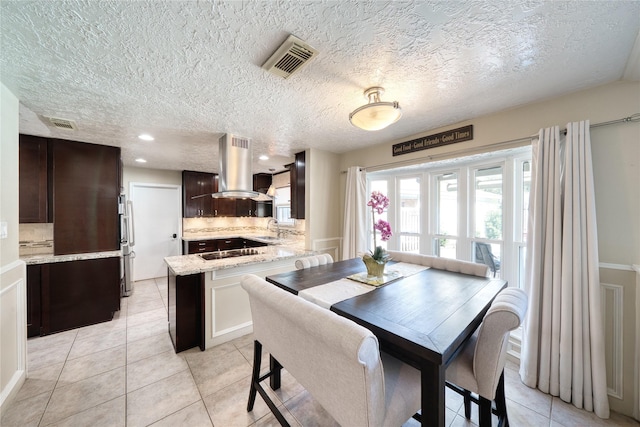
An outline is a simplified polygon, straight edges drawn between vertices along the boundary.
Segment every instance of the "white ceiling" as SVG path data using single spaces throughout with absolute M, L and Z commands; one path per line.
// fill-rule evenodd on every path
M 1 1 L 0 6 L 0 80 L 21 100 L 20 132 L 117 146 L 121 146 L 124 164 L 139 166 L 133 159 L 144 156 L 148 168 L 217 172 L 217 140 L 226 132 L 253 139 L 254 172 L 263 172 L 272 166 L 279 170 L 297 152 L 312 147 L 337 153 L 411 136 L 424 131 L 508 108 L 625 78 L 638 79 L 638 36 L 640 28 L 640 1 L 392 1 L 213 1 Z M 398 101 L 404 113 L 400 121 L 380 132 L 366 132 L 350 125 L 348 114 L 366 102 L 362 91 L 371 86 L 384 86 L 383 101 Z M 320 54 L 287 80 L 268 73 L 260 67 L 291 33 L 317 49 Z M 55 129 L 43 118 L 52 116 L 76 121 L 78 131 Z M 140 141 L 136 136 L 144 131 L 156 136 L 153 142 Z M 272 155 L 272 162 L 256 161 L 259 154 Z

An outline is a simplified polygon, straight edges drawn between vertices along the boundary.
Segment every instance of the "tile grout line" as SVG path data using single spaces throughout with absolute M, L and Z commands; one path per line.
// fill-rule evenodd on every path
M 66 365 L 68 360 L 69 355 L 77 338 L 77 331 L 76 331 L 72 342 L 70 346 L 66 356 L 59 374 L 58 375 L 53 389 L 50 394 L 44 409 L 40 418 L 38 422 L 38 426 L 41 426 L 48 407 L 50 405 L 53 395 L 57 388 L 58 383 Z
M 187 358 L 183 356 L 183 359 L 187 365 L 187 369 L 189 372 L 200 397 L 200 401 L 205 409 L 207 416 L 210 421 L 212 426 L 214 426 L 213 420 L 205 403 L 200 388 L 199 388 L 189 362 Z M 168 415 L 164 417 L 159 420 L 154 421 L 154 423 L 166 418 L 198 402 L 194 402 L 182 408 L 181 408 L 173 413 Z M 162 294 L 156 282 L 154 281 L 159 294 L 161 299 L 162 299 Z M 164 300 L 162 300 L 165 307 L 167 311 L 167 317 L 168 315 L 168 308 L 164 302 Z M 174 347 L 169 351 L 175 351 Z M 167 326 L 168 328 L 168 321 Z
M 51 401 L 53 394 L 58 388 L 57 386 L 63 371 L 67 365 L 67 363 L 78 359 L 82 357 L 89 356 L 118 347 L 116 346 L 105 349 L 74 358 L 69 360 L 69 356 L 73 347 L 77 341 L 83 341 L 78 339 L 78 333 L 81 328 L 77 328 L 73 341 L 70 346 L 64 361 L 60 372 L 56 380 L 56 383 L 47 402 L 47 404 L 38 424 L 40 426 L 45 413 Z M 124 385 L 125 389 L 124 398 L 125 396 L 125 427 L 126 425 L 126 400 L 127 386 L 126 382 L 127 368 L 126 369 L 127 363 L 126 330 L 127 320 L 125 315 L 125 365 L 124 367 L 125 381 Z M 54 424 L 82 413 L 119 398 L 121 396 L 117 396 L 112 399 L 106 401 L 72 414 L 59 420 L 54 421 Z M 120 366 L 105 372 L 87 377 L 75 382 L 61 388 L 71 386 L 75 383 L 89 379 L 102 374 L 120 369 Z M 87 337 L 88 340 L 93 337 Z

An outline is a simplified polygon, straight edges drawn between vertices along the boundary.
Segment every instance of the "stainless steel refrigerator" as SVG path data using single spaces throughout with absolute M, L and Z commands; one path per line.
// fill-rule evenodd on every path
M 131 201 L 126 199 L 126 194 L 121 194 L 119 200 L 120 228 L 120 240 L 122 256 L 121 259 L 121 296 L 129 297 L 133 291 L 133 258 L 135 258 L 135 252 L 132 250 L 135 245 L 135 230 L 133 220 L 133 205 Z

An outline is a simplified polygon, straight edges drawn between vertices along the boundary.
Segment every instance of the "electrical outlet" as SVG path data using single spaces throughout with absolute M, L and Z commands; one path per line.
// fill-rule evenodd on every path
M 1 223 L 0 221 L 0 239 L 6 239 L 8 236 L 8 224 L 6 221 L 2 221 Z

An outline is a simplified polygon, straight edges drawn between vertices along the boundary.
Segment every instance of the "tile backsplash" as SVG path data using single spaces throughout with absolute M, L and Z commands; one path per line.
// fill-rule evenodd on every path
M 270 218 L 236 217 L 224 217 L 220 218 L 183 218 L 183 237 L 195 237 L 202 234 L 225 233 L 231 234 L 238 233 L 259 233 L 270 234 L 274 232 L 273 228 L 267 232 L 267 225 Z M 284 238 L 299 238 L 304 239 L 306 229 L 304 220 L 296 220 L 295 226 L 281 226 L 280 229 Z
M 53 229 L 53 223 L 21 223 L 19 226 L 19 256 L 38 255 L 46 255 L 54 253 Z

